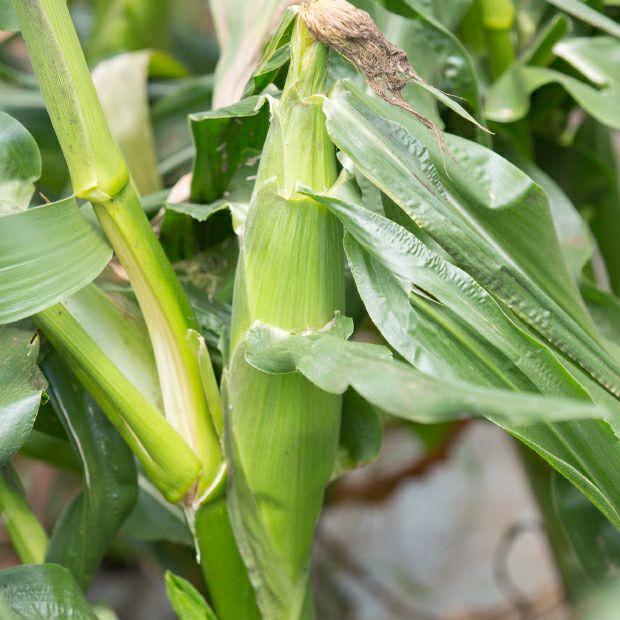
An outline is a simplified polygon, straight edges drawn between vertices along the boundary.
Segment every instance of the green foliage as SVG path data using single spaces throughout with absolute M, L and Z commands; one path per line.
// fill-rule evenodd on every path
M 169 598 L 178 616 L 179 620 L 217 620 L 217 617 L 201 595 L 188 581 L 167 571 L 166 576 L 166 586 Z
M 26 565 L 0 571 L 0 597 L 18 619 L 37 620 L 43 617 L 49 620 L 65 620 L 70 617 L 79 620 L 96 620 L 97 616 L 91 609 L 69 570 L 56 564 L 46 564 L 42 565 Z
M 0 158 L 0 465 L 0 503 L 14 547 L 27 565 L 0 572 L 0 617 L 107 618 L 113 611 L 89 607 L 83 595 L 111 546 L 134 540 L 169 562 L 192 547 L 201 570 L 191 574 L 181 562 L 174 569 L 192 580 L 203 573 L 206 598 L 184 577 L 166 573 L 167 594 L 180 620 L 311 620 L 316 615 L 309 585 L 314 532 L 328 482 L 380 455 L 384 423 L 433 425 L 483 416 L 518 439 L 571 600 L 579 600 L 620 567 L 620 193 L 616 135 L 620 125 L 620 47 L 617 2 L 442 0 L 355 0 L 394 44 L 403 48 L 420 79 L 402 81 L 405 101 L 447 133 L 429 131 L 414 115 L 371 94 L 351 63 L 312 38 L 295 9 L 282 0 L 210 2 L 220 55 L 213 75 L 187 76 L 184 68 L 216 64 L 209 37 L 180 31 L 180 15 L 199 15 L 184 1 L 105 0 L 90 6 L 55 0 L 14 1 L 36 79 L 24 71 L 17 37 L 0 38 L 0 99 Z M 9 463 L 17 452 L 82 476 L 82 489 L 55 522 L 49 543 Z M 18 30 L 13 8 L 0 0 L 0 29 Z M 68 169 L 74 194 L 93 203 L 82 206 L 68 192 Z M 86 59 L 99 61 L 92 84 Z
M 46 357 L 42 366 L 50 385 L 49 392 L 52 404 L 66 431 L 81 462 L 84 480 L 84 490 L 67 508 L 56 523 L 47 554 L 47 561 L 65 566 L 70 569 L 79 585 L 86 590 L 113 538 L 133 508 L 137 497 L 136 471 L 132 453 L 110 423 L 68 369 L 54 354 Z

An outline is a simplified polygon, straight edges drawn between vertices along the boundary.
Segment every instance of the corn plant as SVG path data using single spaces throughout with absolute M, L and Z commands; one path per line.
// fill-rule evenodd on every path
M 523 462 L 540 505 L 565 587 L 577 603 L 617 568 L 620 521 L 620 255 L 620 200 L 613 131 L 620 129 L 620 28 L 617 10 L 573 1 L 307 0 L 297 3 L 262 0 L 250 9 L 237 2 L 211 0 L 222 54 L 211 75 L 194 76 L 174 57 L 173 2 L 94 2 L 91 38 L 80 38 L 65 0 L 0 1 L 0 29 L 20 31 L 7 41 L 25 45 L 34 77 L 3 50 L 0 93 L 0 509 L 20 565 L 0 572 L 1 618 L 102 618 L 114 613 L 85 596 L 114 540 L 134 522 L 133 535 L 189 547 L 203 582 L 168 572 L 165 578 L 170 601 L 179 618 L 296 620 L 318 617 L 311 577 L 313 542 L 328 484 L 379 456 L 384 422 L 425 425 L 482 417 L 501 427 L 523 445 Z M 31 508 L 19 472 L 25 458 L 82 476 L 82 488 L 49 530 Z M 162 162 L 163 134 L 176 138 Z

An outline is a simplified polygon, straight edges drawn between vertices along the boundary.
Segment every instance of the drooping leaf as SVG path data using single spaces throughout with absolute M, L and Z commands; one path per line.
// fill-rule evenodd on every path
M 408 296 L 418 294 L 446 307 L 471 327 L 490 344 L 503 352 L 530 380 L 544 391 L 552 393 L 566 382 L 575 383 L 552 354 L 516 325 L 493 298 L 472 277 L 425 246 L 413 235 L 397 224 L 378 214 L 373 213 L 354 204 L 316 194 L 310 194 L 318 201 L 325 205 L 341 220 L 347 231 L 359 245 L 372 254 L 382 267 L 390 272 Z M 415 339 L 410 337 L 410 330 L 403 330 L 401 338 L 406 339 L 415 347 Z M 346 245 L 349 253 L 357 251 L 354 245 L 349 239 Z M 415 358 L 415 352 L 407 351 L 407 359 Z
M 33 427 L 46 383 L 37 366 L 37 359 L 39 348 L 39 341 L 34 330 L 22 325 L 0 326 L 0 465 L 6 464 L 13 454 L 22 447 Z
M 350 386 L 369 402 L 394 416 L 423 423 L 433 423 L 466 417 L 490 415 L 509 424 L 531 424 L 543 420 L 554 421 L 605 417 L 605 410 L 585 401 L 557 398 L 482 387 L 455 380 L 437 379 L 421 372 L 409 365 L 395 360 L 385 347 L 348 341 L 339 336 L 320 332 L 310 335 L 294 335 L 257 322 L 248 333 L 246 344 L 246 358 L 250 364 L 264 372 L 275 374 L 298 372 L 325 391 L 342 395 Z
M 165 577 L 167 594 L 177 615 L 180 620 L 217 620 L 217 617 L 204 598 L 196 589 L 193 585 L 186 580 L 168 571 Z
M 55 564 L 44 564 L 40 565 L 26 565 L 0 571 L 0 597 L 4 602 L 20 620 L 68 620 L 98 620 L 90 607 L 72 575 L 67 569 Z
M 620 38 L 620 24 L 614 21 L 603 14 L 597 11 L 580 0 L 547 0 L 548 3 L 585 22 L 593 26 L 610 34 Z
M 547 340 L 577 362 L 613 394 L 620 394 L 620 372 L 616 363 L 602 348 L 563 259 L 544 193 L 528 177 L 497 155 L 474 143 L 452 136 L 445 136 L 450 152 L 447 156 L 416 120 L 355 89 L 351 84 L 342 83 L 324 103 L 328 131 L 336 144 L 349 155 L 361 172 L 403 209 L 416 225 L 432 237 L 461 267 Z M 395 115 L 403 124 L 394 122 L 380 114 Z
M 83 472 L 84 490 L 67 508 L 56 524 L 47 554 L 47 561 L 60 564 L 70 569 L 79 584 L 85 589 L 94 576 L 112 540 L 133 508 L 137 498 L 136 470 L 132 453 L 107 419 L 57 355 L 48 355 L 43 362 L 43 368 L 50 385 L 51 402 L 67 433 L 80 459 Z
M 25 210 L 28 206 L 34 192 L 34 184 L 41 174 L 41 159 L 36 142 L 27 130 L 16 120 L 4 112 L 0 112 L 0 217 L 9 214 Z M 0 20 L 2 8 L 0 5 Z
M 494 329 L 499 329 L 510 340 L 516 337 L 522 344 L 516 348 L 495 338 L 490 331 L 470 318 L 468 304 L 437 303 L 446 300 L 431 281 L 433 272 L 448 272 L 454 269 L 435 257 L 435 265 L 427 265 L 428 277 L 419 289 L 412 287 L 413 272 L 406 267 L 413 259 L 397 252 L 407 246 L 403 239 L 410 239 L 409 233 L 381 216 L 359 208 L 351 207 L 358 217 L 356 221 L 340 216 L 350 234 L 345 238 L 345 246 L 352 273 L 368 313 L 390 345 L 415 367 L 439 379 L 457 379 L 480 385 L 589 400 L 591 397 L 542 344 L 517 332 L 512 335 L 508 317 L 493 319 Z M 537 452 L 577 486 L 588 498 L 616 524 L 620 526 L 620 508 L 617 501 L 620 479 L 616 474 L 620 461 L 620 445 L 605 422 L 588 420 L 551 424 L 538 424 L 521 427 L 489 416 Z M 484 296 L 469 306 L 484 314 L 486 304 Z M 456 288 L 458 295 L 466 296 L 468 287 L 463 280 Z M 358 230 L 365 227 L 368 233 L 366 237 Z M 599 458 L 601 452 L 606 454 L 604 461 Z M 528 357 L 529 363 L 523 364 L 523 357 Z M 398 235 L 385 234 L 390 229 Z
M 110 260 L 112 251 L 100 235 L 80 213 L 73 197 L 64 200 L 3 217 L 0 221 L 0 323 L 10 323 L 49 307 L 75 293 L 98 276 Z
M 530 109 L 530 95 L 542 86 L 552 83 L 557 83 L 564 87 L 581 107 L 600 122 L 615 129 L 620 129 L 620 77 L 617 70 L 620 54 L 620 41 L 609 37 L 598 37 L 594 38 L 576 38 L 560 42 L 554 48 L 554 53 L 573 65 L 597 86 L 594 86 L 554 69 L 516 64 L 493 85 L 487 94 L 485 112 L 488 119 L 498 122 L 512 122 L 524 117 Z

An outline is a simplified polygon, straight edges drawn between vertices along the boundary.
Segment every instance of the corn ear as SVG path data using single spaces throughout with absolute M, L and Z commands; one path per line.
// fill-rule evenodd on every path
M 322 191 L 336 182 L 336 154 L 325 130 L 320 103 L 312 96 L 326 92 L 327 48 L 312 38 L 303 23 L 298 20 L 291 40 L 291 66 L 282 98 L 272 109 L 272 122 L 264 149 L 255 188 L 242 237 L 242 248 L 235 287 L 231 349 L 233 353 L 227 380 L 227 451 L 233 469 L 230 501 L 232 525 L 254 585 L 263 616 L 270 619 L 312 617 L 312 605 L 308 590 L 308 576 L 314 530 L 322 504 L 324 490 L 335 462 L 340 423 L 341 399 L 317 389 L 298 374 L 275 376 L 262 373 L 246 364 L 244 353 L 244 335 L 256 320 L 289 330 L 323 327 L 344 305 L 342 233 L 338 222 L 317 202 L 294 192 L 298 182 Z

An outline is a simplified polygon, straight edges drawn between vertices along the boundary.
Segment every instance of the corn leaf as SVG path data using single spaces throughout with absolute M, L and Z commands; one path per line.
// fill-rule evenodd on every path
M 43 617 L 47 620 L 97 620 L 97 616 L 91 609 L 70 572 L 57 564 L 45 564 L 41 565 L 25 565 L 0 571 L 0 598 L 17 617 L 26 620 L 39 620 Z
M 15 452 L 20 449 L 28 437 L 34 424 L 46 383 L 37 366 L 37 359 L 39 348 L 39 340 L 35 335 L 34 330 L 22 325 L 0 326 L 0 465 L 6 464 Z
M 25 210 L 29 204 L 35 189 L 34 184 L 41 174 L 41 159 L 37 145 L 35 141 L 30 134 L 20 123 L 4 112 L 0 112 L 0 217 L 8 214 Z
M 213 104 L 214 108 L 230 105 L 238 101 L 244 92 L 244 88 L 259 61 L 263 47 L 269 40 L 272 30 L 276 29 L 280 16 L 284 14 L 287 5 L 293 3 L 288 0 L 258 0 L 249 5 L 243 0 L 210 0 L 210 7 L 213 16 L 220 45 L 221 53 L 215 73 L 216 82 L 214 92 Z
M 616 22 L 579 0 L 547 0 L 548 3 L 585 22 L 616 37 L 620 37 L 620 25 Z
M 3 217 L 0 224 L 0 323 L 9 323 L 36 313 L 68 297 L 96 278 L 108 263 L 112 254 L 111 249 L 98 233 L 80 213 L 73 197 L 64 200 Z
M 204 113 L 190 115 L 190 125 L 196 149 L 196 159 L 193 172 L 191 196 L 194 201 L 205 203 L 212 202 L 221 197 L 244 158 L 245 149 L 261 149 L 265 140 L 269 124 L 269 102 L 272 95 L 268 93 L 249 97 L 233 105 Z
M 177 615 L 180 620 L 217 620 L 217 617 L 205 600 L 195 587 L 186 580 L 168 571 L 165 577 L 167 594 Z
M 285 374 L 297 371 L 324 391 L 334 394 L 343 394 L 350 386 L 372 404 L 391 415 L 422 423 L 435 423 L 467 417 L 492 416 L 505 423 L 514 424 L 532 424 L 543 420 L 556 421 L 603 418 L 610 413 L 586 401 L 529 394 L 478 386 L 457 380 L 437 379 L 393 358 L 388 349 L 382 346 L 347 341 L 339 335 L 318 332 L 311 335 L 295 335 L 257 322 L 248 333 L 246 341 L 246 360 L 256 368 L 269 374 Z
M 582 108 L 602 123 L 615 129 L 620 129 L 620 77 L 617 68 L 620 57 L 620 41 L 610 37 L 568 39 L 557 44 L 553 49 L 555 55 L 567 61 L 585 76 L 594 86 L 556 70 L 542 67 L 524 66 L 517 63 L 492 86 L 487 95 L 485 113 L 488 119 L 498 122 L 512 122 L 524 117 L 530 109 L 530 95 L 543 86 L 553 83 L 561 84 Z
M 112 540 L 133 508 L 137 498 L 136 472 L 133 455 L 125 443 L 91 398 L 56 354 L 45 357 L 42 367 L 50 384 L 49 392 L 52 404 L 67 433 L 80 460 L 84 479 L 84 490 L 70 504 L 56 523 L 47 556 L 47 561 L 68 567 L 82 588 L 86 589 L 94 576 Z
M 415 119 L 361 92 L 348 83 L 342 83 L 325 101 L 323 106 L 331 138 L 353 161 L 360 171 L 406 212 L 416 225 L 433 238 L 461 267 L 547 340 L 580 365 L 612 394 L 620 395 L 620 368 L 597 341 L 596 333 L 563 260 L 544 192 L 526 176 L 499 156 L 476 144 L 453 136 L 445 137 L 451 153 L 445 154 Z M 376 112 L 395 116 L 407 126 L 389 120 Z
M 620 291 L 620 246 L 617 242 L 617 232 L 620 228 L 620 181 L 618 161 L 614 145 L 615 132 L 592 119 L 587 119 L 581 126 L 569 147 L 556 145 L 548 141 L 544 143 L 545 162 L 546 170 L 561 186 L 571 198 L 577 208 L 587 217 L 590 228 L 595 237 L 604 261 L 597 275 L 605 283 L 608 277 L 610 287 L 617 295 Z

